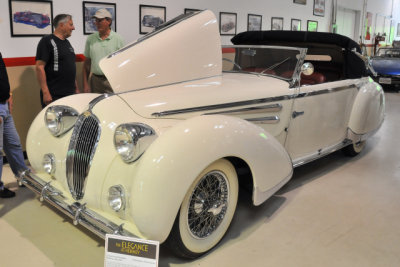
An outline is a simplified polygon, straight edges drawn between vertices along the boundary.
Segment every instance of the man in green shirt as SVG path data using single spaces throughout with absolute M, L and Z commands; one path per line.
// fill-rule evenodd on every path
M 121 36 L 115 32 L 111 30 L 112 19 L 112 15 L 107 9 L 103 8 L 96 11 L 95 15 L 93 16 L 98 32 L 91 34 L 87 39 L 84 54 L 86 58 L 84 62 L 83 71 L 83 82 L 84 92 L 103 93 L 114 93 L 107 79 L 99 66 L 99 61 L 103 58 L 116 51 L 124 46 L 124 42 Z

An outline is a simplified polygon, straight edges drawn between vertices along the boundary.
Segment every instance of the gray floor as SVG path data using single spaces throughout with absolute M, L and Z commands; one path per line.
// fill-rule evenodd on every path
M 253 208 L 246 196 L 241 197 L 232 225 L 223 241 L 210 253 L 195 261 L 187 261 L 174 257 L 165 247 L 161 246 L 159 266 L 352 266 L 400 266 L 400 156 L 398 136 L 400 131 L 400 94 L 389 91 L 386 95 L 387 112 L 385 121 L 379 132 L 371 138 L 362 154 L 355 158 L 348 158 L 337 152 L 317 161 L 296 169 L 293 178 L 274 196 L 261 206 Z M 27 188 L 17 188 L 9 167 L 5 165 L 3 178 L 8 185 L 17 191 L 17 197 L 13 199 L 0 199 L 0 266 L 104 266 L 104 245 L 102 240 L 95 237 L 82 228 L 73 226 L 70 220 L 61 214 L 55 212 L 47 205 L 42 205 Z

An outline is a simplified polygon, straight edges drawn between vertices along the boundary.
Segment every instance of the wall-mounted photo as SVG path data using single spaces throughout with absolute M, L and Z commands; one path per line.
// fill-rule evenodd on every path
M 323 17 L 325 13 L 325 0 L 314 0 L 313 14 L 317 16 L 321 16 Z
M 184 10 L 184 14 L 194 13 L 197 12 L 201 11 L 201 9 L 195 9 L 189 8 L 185 8 Z
M 318 22 L 316 21 L 311 20 L 307 20 L 307 31 L 316 32 L 317 32 L 318 28 Z
M 307 1 L 308 0 L 293 0 L 293 3 L 299 4 L 306 5 Z
M 247 30 L 250 31 L 261 31 L 262 25 L 262 17 L 261 15 L 249 14 L 248 13 L 248 17 Z
M 297 19 L 291 19 L 291 30 L 294 31 L 301 31 L 301 20 Z
M 236 35 L 237 13 L 220 12 L 220 34 L 223 35 Z
M 12 37 L 26 37 L 41 36 L 53 33 L 52 20 L 53 16 L 52 5 L 52 1 L 23 1 L 9 0 L 10 25 Z
M 93 17 L 97 10 L 101 9 L 105 9 L 110 12 L 112 19 L 111 29 L 115 32 L 116 32 L 116 3 L 95 2 L 83 1 L 83 20 L 84 26 L 83 24 L 84 34 L 86 35 L 91 34 L 97 31 L 96 25 L 95 24 L 95 20 Z
M 166 21 L 166 7 L 162 6 L 140 5 L 140 13 L 139 17 L 140 21 L 139 20 L 140 30 L 140 34 L 145 34 L 151 32 Z
M 281 17 L 272 17 L 271 20 L 271 30 L 283 30 L 283 18 Z

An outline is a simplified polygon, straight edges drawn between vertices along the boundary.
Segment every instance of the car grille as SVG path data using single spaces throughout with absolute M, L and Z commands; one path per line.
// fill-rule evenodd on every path
M 80 115 L 74 127 L 68 150 L 66 163 L 67 167 L 67 171 L 66 172 L 69 189 L 74 199 L 79 200 L 83 198 L 85 190 L 86 181 L 92 161 L 100 136 L 101 129 L 100 126 L 99 121 L 96 116 L 89 111 L 86 111 Z

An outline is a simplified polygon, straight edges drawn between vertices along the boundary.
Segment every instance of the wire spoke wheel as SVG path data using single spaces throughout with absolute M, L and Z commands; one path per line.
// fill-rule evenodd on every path
M 203 254 L 211 249 L 223 238 L 232 220 L 236 207 L 238 196 L 238 181 L 235 169 L 231 163 L 225 159 L 221 159 L 216 161 L 204 169 L 194 181 L 187 192 L 183 201 L 178 215 L 168 240 L 169 246 L 176 254 L 182 257 L 195 258 Z

